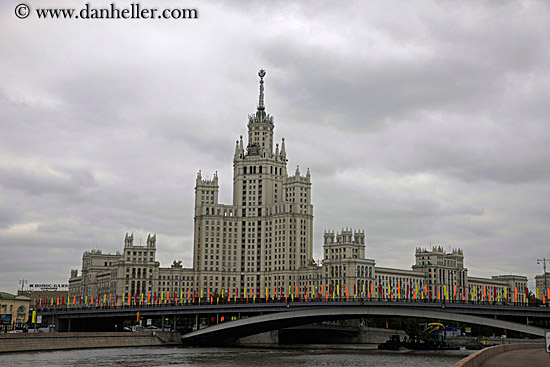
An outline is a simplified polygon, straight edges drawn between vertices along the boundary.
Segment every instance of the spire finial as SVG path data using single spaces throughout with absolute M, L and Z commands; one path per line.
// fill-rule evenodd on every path
M 258 75 L 260 78 L 260 90 L 258 110 L 261 111 L 265 110 L 264 99 L 264 85 L 263 87 L 264 82 L 263 79 L 266 74 L 265 70 L 264 69 L 260 69 L 258 73 Z

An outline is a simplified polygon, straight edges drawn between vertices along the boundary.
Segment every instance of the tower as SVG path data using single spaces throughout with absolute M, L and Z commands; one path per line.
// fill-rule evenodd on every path
M 247 142 L 243 141 L 243 136 L 236 140 L 233 161 L 233 205 L 218 204 L 218 177 L 215 173 L 213 180 L 203 180 L 200 170 L 197 176 L 195 195 L 194 265 L 198 288 L 234 292 L 238 289 L 260 289 L 301 285 L 300 271 L 305 270 L 312 261 L 313 248 L 313 208 L 311 204 L 311 175 L 308 168 L 306 175 L 302 175 L 298 166 L 293 176 L 288 176 L 286 146 L 284 138 L 274 146 L 274 118 L 266 112 L 264 89 L 265 70 L 261 69 L 258 74 L 260 78 L 259 100 L 255 113 L 248 116 L 248 127 Z

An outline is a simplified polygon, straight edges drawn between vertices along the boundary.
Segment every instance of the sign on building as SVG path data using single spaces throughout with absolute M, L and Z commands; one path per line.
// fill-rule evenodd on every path
M 549 354 L 550 352 L 550 331 L 546 331 L 546 338 L 545 336 L 546 344 L 546 350 Z
M 43 283 L 45 284 L 29 284 L 29 291 L 67 291 L 70 289 L 69 288 L 68 284 L 49 284 Z
M 0 315 L 0 323 L 3 324 L 11 324 L 12 320 L 12 315 L 10 314 L 4 314 Z

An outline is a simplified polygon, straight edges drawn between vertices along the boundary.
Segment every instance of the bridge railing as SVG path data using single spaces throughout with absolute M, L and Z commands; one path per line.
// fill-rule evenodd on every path
M 380 292 L 375 292 L 366 294 L 362 293 L 350 295 L 347 290 L 343 292 L 327 292 L 267 295 L 262 297 L 256 294 L 236 295 L 224 294 L 220 296 L 216 293 L 204 295 L 197 294 L 197 292 L 177 295 L 168 293 L 159 295 L 148 293 L 129 297 L 109 294 L 82 296 L 74 296 L 67 299 L 63 297 L 47 298 L 38 298 L 32 308 L 39 311 L 58 310 L 99 309 L 143 308 L 160 307 L 213 305 L 218 304 L 282 303 L 313 302 L 341 302 L 358 301 L 362 303 L 371 301 L 388 302 L 471 304 L 519 306 L 531 306 L 535 307 L 548 306 L 545 296 L 541 299 L 534 297 L 518 297 L 517 292 L 514 298 L 508 297 L 504 295 L 495 297 L 479 295 L 469 298 L 455 294 L 451 297 L 447 294 L 443 295 L 439 294 L 435 296 L 431 293 L 410 293 L 405 295 Z

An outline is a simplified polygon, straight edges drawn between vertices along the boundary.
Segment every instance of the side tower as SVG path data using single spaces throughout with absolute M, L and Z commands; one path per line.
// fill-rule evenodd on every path
M 364 231 L 360 230 L 353 231 L 347 228 L 338 233 L 329 230 L 324 232 L 324 240 L 323 251 L 324 255 L 323 266 L 323 283 L 329 293 L 332 288 L 333 293 L 339 293 L 344 296 L 345 288 L 345 284 L 353 288 L 347 290 L 351 298 L 355 294 L 358 296 L 367 294 L 375 278 L 375 260 L 365 258 L 365 236 Z
M 415 263 L 412 267 L 413 270 L 423 272 L 425 275 L 428 286 L 428 290 L 433 295 L 442 294 L 444 290 L 444 286 L 451 287 L 457 286 L 460 291 L 463 286 L 468 286 L 468 271 L 464 266 L 464 257 L 462 249 L 453 249 L 452 252 L 446 252 L 442 246 L 435 246 L 430 250 L 417 248 L 415 252 Z

